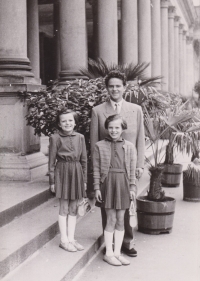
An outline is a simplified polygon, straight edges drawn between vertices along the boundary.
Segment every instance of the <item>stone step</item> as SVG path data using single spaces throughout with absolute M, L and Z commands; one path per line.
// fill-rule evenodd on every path
M 44 245 L 50 240 L 53 239 L 58 232 L 58 225 L 57 221 L 58 215 L 58 199 L 53 198 L 34 209 L 26 213 L 0 228 L 0 277 L 4 276 L 18 266 L 30 256 Z
M 35 208 L 43 203 L 52 197 L 49 191 L 48 181 L 48 177 L 45 176 L 40 179 L 30 182 L 17 182 L 13 181 L 4 182 L 0 182 L 0 227 L 11 222 L 11 221 L 24 214 Z
M 59 234 L 53 239 L 46 244 L 16 269 L 1 280 L 5 281 L 15 281 L 13 280 L 22 281 L 42 281 L 46 280 L 51 281 L 72 280 L 76 275 L 86 264 L 99 249 L 103 242 L 102 230 L 101 221 L 100 208 L 93 207 L 91 211 L 77 221 L 75 238 L 84 246 L 84 250 L 73 253 L 65 251 L 59 247 L 60 240 L 60 236 Z
M 15 244 L 18 239 L 22 246 L 18 251 L 14 250 L 9 262 L 0 263 L 1 268 L 7 266 L 6 271 L 4 268 L 4 276 L 3 280 L 8 281 L 15 280 L 20 281 L 33 280 L 42 281 L 46 280 L 51 281 L 72 280 L 76 275 L 92 257 L 96 252 L 103 242 L 100 209 L 95 207 L 84 217 L 78 219 L 76 231 L 76 238 L 85 248 L 85 250 L 80 252 L 72 253 L 67 252 L 59 248 L 60 235 L 56 235 L 53 239 L 52 228 L 54 236 L 58 230 L 57 222 L 58 214 L 58 202 L 56 199 L 53 199 L 25 215 L 27 218 L 23 226 L 17 222 L 15 226 L 19 229 L 23 229 L 23 233 L 16 235 Z M 144 194 L 149 186 L 149 174 L 147 169 L 145 169 L 144 173 L 138 184 L 138 195 Z M 4 232 L 4 236 L 8 232 L 10 237 L 1 241 L 6 245 L 5 249 L 8 253 L 11 239 L 14 232 L 12 227 L 8 228 L 7 224 L 7 228 Z M 35 223 L 40 230 L 41 231 L 35 231 Z M 38 208 L 39 209 L 41 214 L 38 218 Z M 27 224 L 31 226 L 27 230 Z M 49 232 L 50 237 L 46 238 Z

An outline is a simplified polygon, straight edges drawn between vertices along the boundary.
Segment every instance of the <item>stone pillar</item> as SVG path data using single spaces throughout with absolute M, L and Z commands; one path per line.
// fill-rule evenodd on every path
M 168 0 L 161 0 L 161 73 L 163 77 L 162 80 L 162 90 L 164 91 L 168 91 L 168 74 L 169 70 L 168 65 L 168 25 Z
M 40 145 L 32 136 L 32 130 L 26 124 L 25 116 L 27 113 L 27 109 L 22 93 L 28 91 L 30 92 L 37 91 L 41 88 L 40 79 L 35 78 L 31 70 L 30 63 L 27 57 L 27 9 L 26 0 L 2 0 L 0 3 L 0 129 L 0 174 L 1 180 L 30 180 L 47 173 L 47 164 L 48 160 L 40 151 Z
M 192 86 L 193 79 L 193 75 L 192 77 L 193 72 L 191 68 L 192 64 L 191 63 L 192 58 L 191 54 L 192 48 L 191 50 L 192 38 L 188 35 L 186 38 L 187 47 L 186 48 L 187 55 L 186 68 L 187 89 L 187 93 L 188 97 L 191 97 L 192 95 L 192 91 L 193 85 Z
M 111 64 L 113 63 L 118 64 L 118 29 L 117 8 L 117 0 L 98 0 L 98 46 L 99 58 L 102 58 L 106 63 Z
M 70 1 L 72 0 L 61 0 L 60 3 L 60 39 L 61 61 L 60 84 L 64 84 L 66 80 L 73 79 L 82 77 L 79 70 L 87 67 L 87 54 L 86 31 L 86 22 L 85 1 L 76 0 Z
M 151 1 L 149 0 L 142 0 L 138 1 L 138 59 L 139 63 L 145 63 L 143 62 L 150 63 L 151 61 Z M 151 67 L 148 67 L 146 71 L 146 75 L 151 78 Z
M 40 78 L 40 65 L 39 46 L 39 21 L 38 0 L 27 0 L 27 44 L 27 48 L 28 57 L 30 60 L 31 65 L 33 73 L 36 78 Z
M 152 0 L 151 15 L 151 28 L 152 36 L 151 41 L 152 39 L 151 46 L 151 73 L 152 77 L 161 75 L 161 28 L 160 5 L 160 1 L 156 0 Z
M 121 52 L 122 64 L 134 62 L 132 63 L 136 64 L 138 63 L 138 35 L 137 14 L 137 0 L 123 0 L 121 3 Z
M 184 93 L 184 89 L 183 74 L 183 26 L 185 25 L 181 24 L 179 26 L 179 90 L 181 95 L 185 94 Z
M 183 94 L 186 98 L 187 96 L 187 91 L 186 86 L 187 88 L 186 83 L 187 83 L 186 68 L 186 30 L 183 30 L 183 36 L 182 34 L 183 38 Z
M 60 2 L 55 2 L 54 5 L 54 44 L 55 52 L 56 70 L 56 76 L 57 80 L 59 78 L 59 74 L 61 70 L 61 60 L 60 55 L 61 57 L 60 48 L 60 6 L 59 8 Z
M 179 93 L 179 21 L 180 17 L 179 16 L 175 16 L 174 21 L 174 89 L 175 93 Z
M 168 13 L 168 31 L 169 47 L 168 51 L 169 51 L 169 87 L 169 92 L 174 92 L 174 81 L 175 75 L 174 68 L 175 70 L 174 63 L 175 58 L 174 53 L 174 17 L 175 7 L 173 6 L 169 6 Z
M 195 88 L 194 87 L 195 81 L 196 83 L 194 76 L 194 54 L 193 41 L 194 37 L 193 39 L 193 32 L 194 32 L 193 30 L 194 26 L 191 26 L 189 31 L 191 43 L 190 46 L 190 61 L 191 77 L 191 89 Z

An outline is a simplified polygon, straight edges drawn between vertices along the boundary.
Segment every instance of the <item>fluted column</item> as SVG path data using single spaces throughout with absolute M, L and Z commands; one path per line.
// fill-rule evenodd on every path
M 139 63 L 143 63 L 144 62 L 148 63 L 151 62 L 151 1 L 149 0 L 139 0 L 138 3 L 138 59 Z M 147 67 L 149 68 L 146 71 L 146 75 L 150 77 L 151 75 L 151 67 Z
M 39 45 L 39 21 L 38 0 L 27 0 L 27 39 L 28 39 L 27 43 L 28 53 L 28 57 L 30 60 L 31 65 L 33 74 L 34 73 L 35 78 L 40 78 L 40 64 Z
M 152 34 L 151 55 L 151 75 L 154 76 L 160 76 L 161 74 L 161 19 L 160 12 L 161 14 L 160 5 L 160 0 L 152 0 L 151 15 L 151 30 Z
M 180 17 L 179 16 L 175 16 L 174 19 L 174 89 L 175 93 L 179 93 L 179 21 Z
M 60 40 L 61 58 L 61 62 L 60 83 L 65 83 L 65 81 L 69 79 L 73 79 L 81 76 L 79 70 L 87 67 L 87 55 L 86 32 L 86 22 L 85 1 L 76 0 L 70 1 L 72 0 L 61 0 L 60 3 Z
M 136 64 L 138 61 L 138 34 L 137 13 L 137 0 L 123 0 L 121 3 L 121 51 L 122 64 L 134 62 Z
M 60 71 L 61 71 L 61 60 L 60 43 L 60 6 L 59 8 L 60 2 L 55 2 L 54 5 L 54 38 L 55 56 L 56 65 L 55 68 L 56 78 L 58 79 Z
M 169 47 L 168 52 L 169 50 L 169 92 L 174 92 L 174 78 L 175 74 L 174 59 L 175 59 L 174 54 L 174 16 L 175 8 L 174 6 L 170 6 L 168 10 L 168 31 Z
M 30 62 L 27 57 L 27 21 L 26 0 L 21 0 L 17 1 L 13 0 L 8 1 L 6 0 L 1 0 L 0 3 L 0 76 L 4 77 L 7 75 L 11 75 L 15 74 L 28 77 L 32 77 L 34 76 L 31 71 Z
M 180 94 L 183 95 L 184 93 L 184 89 L 183 72 L 183 26 L 185 25 L 181 24 L 179 26 L 179 86 Z
M 186 83 L 187 83 L 186 68 L 186 30 L 183 30 L 183 36 L 182 34 L 183 38 L 183 93 L 186 98 L 187 96 L 187 91 L 186 86 L 187 88 Z
M 98 0 L 98 47 L 99 57 L 101 58 L 108 63 L 118 63 L 118 29 L 117 8 L 117 0 Z
M 164 91 L 168 91 L 168 74 L 169 70 L 168 65 L 168 42 L 168 0 L 161 0 L 161 73 L 163 77 L 162 80 L 162 90 Z
M 27 108 L 25 100 L 21 93 L 32 92 L 38 92 L 41 88 L 40 79 L 34 77 L 34 75 L 31 71 L 30 62 L 27 56 L 27 4 L 26 0 L 1 0 L 0 3 L 0 129 L 0 176 L 1 180 L 12 180 L 29 181 L 43 175 L 47 172 L 47 166 L 48 160 L 40 151 L 40 144 L 39 139 L 33 135 L 33 129 L 26 125 L 26 121 L 25 117 L 27 113 Z M 35 15 L 37 2 L 28 3 L 28 12 L 30 16 L 28 25 L 37 20 Z M 29 26 L 28 31 L 32 34 L 28 34 L 29 42 L 29 48 L 31 41 L 35 47 L 34 38 L 37 41 L 34 28 Z M 33 63 L 36 55 L 33 54 Z M 38 66 L 38 60 L 36 64 Z M 33 50 L 31 45 L 31 50 Z
M 187 54 L 186 69 L 187 85 L 187 91 L 188 97 L 191 97 L 192 95 L 192 89 L 193 85 L 192 84 L 193 78 L 192 76 L 193 72 L 191 68 L 192 64 L 191 63 L 191 48 L 192 40 L 190 36 L 188 35 L 186 38 L 186 43 L 187 45 L 186 50 Z

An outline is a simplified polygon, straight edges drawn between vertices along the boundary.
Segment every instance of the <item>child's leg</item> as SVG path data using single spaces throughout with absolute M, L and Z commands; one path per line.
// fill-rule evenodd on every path
M 125 210 L 116 210 L 116 225 L 114 235 L 114 242 L 115 240 L 114 247 L 114 252 L 115 256 L 119 256 L 120 254 L 122 244 L 124 235 L 124 218 Z
M 116 223 L 116 210 L 112 209 L 105 209 L 106 213 L 107 220 L 106 225 L 104 232 L 104 236 L 106 247 L 106 256 L 112 256 L 114 255 L 112 246 L 113 240 L 113 236 Z
M 113 242 L 113 237 L 116 221 L 116 210 L 112 209 L 105 209 L 107 218 L 107 222 L 106 225 L 104 232 L 104 238 L 106 246 L 106 253 L 103 259 L 105 261 L 109 264 L 115 266 L 121 266 L 122 264 L 114 255 L 112 244 Z
M 124 234 L 124 220 L 125 210 L 116 210 L 116 216 L 117 220 L 114 235 L 114 254 L 116 258 L 120 261 L 122 265 L 129 265 L 130 263 L 127 259 L 122 256 L 121 255 L 121 248 L 123 240 Z
M 65 250 L 68 251 L 72 252 L 76 252 L 77 250 L 70 242 L 69 244 L 69 240 L 67 236 L 67 224 L 66 219 L 67 221 L 68 210 L 69 204 L 68 200 L 62 199 L 60 199 L 60 206 L 58 222 L 59 223 L 59 227 L 61 235 L 61 242 L 59 246 L 60 247 Z
M 76 223 L 77 209 L 78 209 L 77 204 L 78 203 L 77 200 L 70 200 L 69 205 L 68 225 L 68 238 L 70 243 L 74 245 L 77 250 L 79 250 L 79 251 L 84 249 L 84 247 L 77 242 L 74 238 L 75 234 Z
M 68 200 L 62 199 L 58 200 L 60 201 L 60 205 L 59 216 L 58 220 L 59 226 L 61 237 L 61 242 L 64 243 L 69 243 L 68 238 L 66 232 L 67 234 L 67 223 L 66 223 L 68 212 Z

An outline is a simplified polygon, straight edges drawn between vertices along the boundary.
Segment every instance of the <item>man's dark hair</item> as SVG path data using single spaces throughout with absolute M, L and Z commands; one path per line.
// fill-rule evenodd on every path
M 127 127 L 127 123 L 125 119 L 119 114 L 115 114 L 110 116 L 105 120 L 104 128 L 105 126 L 105 129 L 109 129 L 108 128 L 109 123 L 115 120 L 121 120 L 121 125 L 123 130 L 126 130 L 128 126 Z
M 117 78 L 121 80 L 122 80 L 124 87 L 126 84 L 126 75 L 118 70 L 114 70 L 110 71 L 106 76 L 105 79 L 105 83 L 106 87 L 108 87 L 108 83 L 111 78 Z

